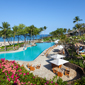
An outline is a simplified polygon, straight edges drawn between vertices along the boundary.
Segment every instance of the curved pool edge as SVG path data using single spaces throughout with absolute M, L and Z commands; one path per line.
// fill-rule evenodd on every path
M 25 50 L 22 49 L 25 47 L 21 47 L 17 50 L 13 51 L 8 51 L 0 52 L 0 54 L 6 53 L 10 53 L 19 52 L 27 50 L 27 48 L 28 48 L 27 46 Z M 38 45 L 35 43 L 44 43 L 42 42 L 38 42 L 34 43 L 34 45 L 28 47 L 30 47 L 32 47 Z M 48 43 L 49 43 L 49 42 L 48 41 Z
M 21 47 L 17 50 L 13 51 L 8 51 L 0 52 L 0 54 L 6 53 L 10 53 L 19 52 L 27 50 L 28 47 L 27 46 L 25 50 L 22 49 L 25 47 Z M 31 47 L 33 46 L 28 46 Z M 34 46 L 36 46 L 35 44 Z
M 33 62 L 34 61 L 41 56 L 42 53 L 44 57 L 45 56 L 44 53 L 45 51 L 46 53 L 46 50 L 50 48 L 50 47 L 46 49 L 38 55 L 35 59 L 30 61 L 20 60 L 13 60 L 5 59 L 9 61 L 14 61 L 20 63 L 18 62 L 22 62 L 22 64 L 25 62 Z M 52 47 L 52 46 L 51 45 L 51 47 Z
M 45 55 L 41 53 L 45 53 L 46 50 L 53 46 L 54 45 L 50 46 L 49 48 L 45 49 L 38 55 L 36 56 L 38 57 L 36 57 L 31 60 L 26 60 L 22 59 L 24 60 L 14 59 L 5 59 L 11 61 L 11 60 L 14 61 L 12 60 L 19 61 L 30 62 L 35 60 L 41 55 Z M 1 55 L 6 53 L 6 54 L 10 53 L 8 54 L 13 53 L 23 52 L 27 49 L 23 50 L 20 50 L 18 51 L 19 50 L 15 51 L 4 52 L 0 53 Z M 34 44 L 36 45 L 30 46 L 33 47 L 37 46 L 37 43 L 40 43 L 38 42 L 36 43 Z M 28 48 L 30 49 L 30 47 L 27 47 Z M 46 41 L 45 43 L 47 43 Z M 48 43 L 50 43 L 49 41 Z M 22 48 L 23 48 L 23 47 L 22 46 Z

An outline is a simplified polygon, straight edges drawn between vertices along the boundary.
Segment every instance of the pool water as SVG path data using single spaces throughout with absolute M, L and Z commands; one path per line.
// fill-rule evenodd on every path
M 32 61 L 38 57 L 44 50 L 54 45 L 54 43 L 53 42 L 49 43 L 45 42 L 47 43 L 36 43 L 36 46 L 28 47 L 26 50 L 18 52 L 10 53 L 6 53 L 0 54 L 0 59 L 3 58 L 10 60 L 15 60 L 28 61 Z

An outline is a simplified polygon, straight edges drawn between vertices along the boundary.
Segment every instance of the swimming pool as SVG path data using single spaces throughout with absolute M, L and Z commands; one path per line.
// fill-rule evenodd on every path
M 15 60 L 28 61 L 32 61 L 38 57 L 44 50 L 54 45 L 54 43 L 53 42 L 49 43 L 45 42 L 46 43 L 36 43 L 36 46 L 28 47 L 26 50 L 18 52 L 10 53 L 6 53 L 0 54 L 0 59 L 3 58 L 10 60 Z

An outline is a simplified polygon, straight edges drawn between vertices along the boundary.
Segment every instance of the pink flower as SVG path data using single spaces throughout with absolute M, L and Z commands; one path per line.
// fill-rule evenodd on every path
M 8 75 L 7 78 L 9 77 Z
M 34 79 L 34 76 L 33 77 Z
M 3 59 L 2 57 L 1 60 L 3 63 L 5 59 L 6 58 Z
M 9 74 L 10 74 L 9 70 L 8 73 Z
M 19 73 L 20 76 L 22 73 Z
M 11 79 L 7 78 L 8 81 L 11 81 L 9 80 Z
M 19 76 L 17 74 L 14 76 Z
M 16 78 L 21 78 L 19 76 Z
M 30 81 L 27 82 L 30 83 Z
M 46 83 L 43 85 L 48 85 Z
M 27 73 L 23 73 L 24 77 L 26 74 Z
M 18 67 L 18 65 L 16 65 L 16 70 Z
M 22 71 L 20 70 L 22 69 L 18 70 L 18 72 Z
M 33 85 L 32 82 L 31 85 Z
M 14 78 L 14 74 L 13 75 L 12 73 L 11 78 Z
M 26 84 L 26 82 L 23 83 Z
M 16 82 L 18 78 L 16 76 L 15 80 Z
M 7 76 L 7 73 L 4 74 Z
M 17 82 L 20 83 L 19 79 L 17 79 Z
M 53 83 L 53 81 L 50 82 Z
M 14 81 L 15 84 L 16 82 L 16 85 L 17 85 L 17 82 L 18 81 Z
M 49 81 L 45 82 L 48 84 L 49 84 Z
M 21 84 L 24 84 L 22 81 Z
M 55 85 L 58 85 L 56 82 Z
M 5 69 L 1 72 L 5 72 L 7 70 Z
M 14 63 L 15 63 L 15 59 L 14 61 L 11 62 Z
M 29 75 L 29 72 L 26 74 Z

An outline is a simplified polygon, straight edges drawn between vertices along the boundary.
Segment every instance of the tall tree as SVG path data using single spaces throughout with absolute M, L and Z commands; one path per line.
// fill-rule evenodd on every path
M 10 46 L 12 43 L 9 42 L 12 41 L 13 33 L 14 32 L 10 29 L 9 29 L 6 34 L 6 38 Z
M 13 51 L 14 49 L 14 44 L 15 46 L 14 40 L 15 42 L 15 37 L 17 34 L 18 26 L 14 26 L 13 28 L 12 26 L 13 32 Z
M 0 27 L 2 30 L 1 31 L 1 35 L 4 40 L 5 50 L 6 51 L 7 50 L 6 45 L 6 36 L 7 32 L 10 28 L 10 24 L 7 23 L 9 22 L 2 22 L 2 27 Z
M 22 34 L 24 37 L 25 47 L 26 45 L 26 38 L 29 34 L 30 28 L 29 27 L 25 27 L 23 30 Z
M 43 32 L 43 27 L 41 27 L 39 29 L 41 34 L 42 30 Z M 43 34 L 42 36 L 42 42 L 43 40 Z
M 35 28 L 34 31 L 34 35 L 37 39 L 37 35 L 39 35 L 39 33 L 40 33 L 38 28 Z
M 77 16 L 72 20 L 74 20 L 73 23 L 77 22 L 78 25 L 78 21 L 82 21 L 82 19 L 81 19 Z
M 67 31 L 68 33 L 72 31 L 71 29 L 70 31 L 70 27 Z
M 32 41 L 32 36 L 34 36 L 34 29 L 37 28 L 33 25 L 32 25 L 28 28 L 30 28 L 30 32 L 28 33 L 31 33 L 31 39 Z M 34 37 L 33 38 L 34 40 Z
M 17 35 L 16 33 L 18 40 L 18 44 L 19 42 L 19 41 L 21 34 L 22 36 L 23 30 L 25 27 L 25 25 L 23 24 L 19 24 L 17 32 Z
M 77 28 L 79 32 L 79 36 L 81 34 L 80 31 L 80 25 L 78 25 L 78 21 L 82 21 L 82 19 L 81 19 L 77 16 L 72 20 L 74 20 L 73 23 L 77 22 L 76 27 L 79 27 Z
M 45 31 L 47 28 L 45 25 L 43 29 L 44 31 L 44 38 L 45 36 Z

